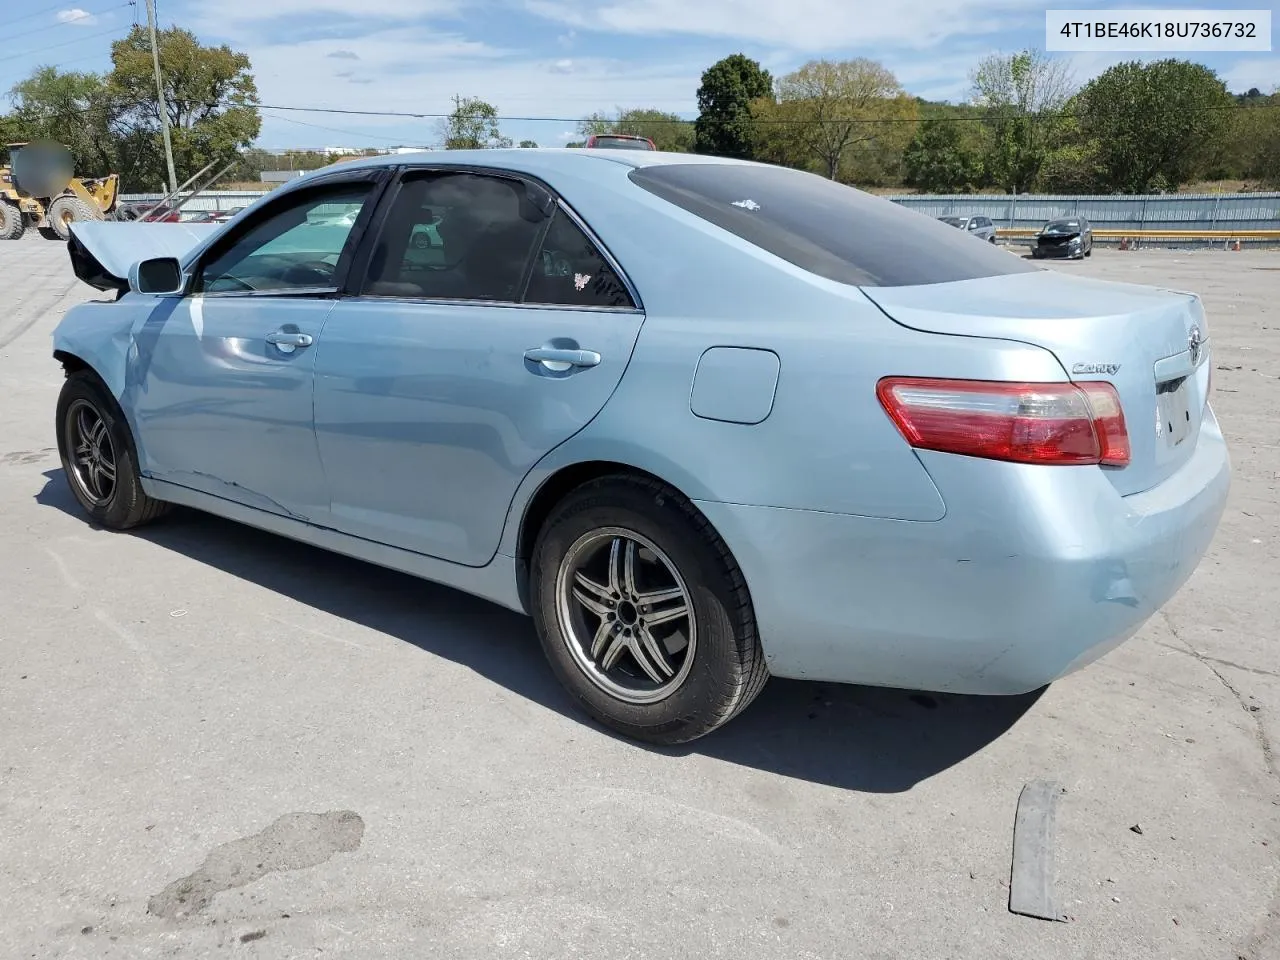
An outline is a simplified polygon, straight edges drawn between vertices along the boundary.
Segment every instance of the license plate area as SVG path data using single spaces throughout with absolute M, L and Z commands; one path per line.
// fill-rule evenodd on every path
M 1156 426 L 1157 434 L 1168 448 L 1176 447 L 1186 440 L 1192 430 L 1189 379 L 1184 377 L 1157 385 L 1156 408 Z

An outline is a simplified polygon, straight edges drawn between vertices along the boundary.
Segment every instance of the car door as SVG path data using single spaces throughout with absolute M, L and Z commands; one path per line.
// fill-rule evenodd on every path
M 329 316 L 316 358 L 315 417 L 320 456 L 329 484 L 333 525 L 344 532 L 458 563 L 479 566 L 493 559 L 516 487 L 540 458 L 583 428 L 603 406 L 623 375 L 643 320 L 638 300 L 620 271 L 572 211 L 543 186 L 514 175 L 490 171 L 422 170 L 408 172 L 379 215 L 382 223 L 361 261 L 365 268 L 355 296 L 344 298 Z M 430 245 L 418 239 L 430 224 Z
M 137 331 L 129 374 L 143 469 L 150 476 L 268 511 L 315 521 L 327 517 L 329 500 L 316 447 L 312 411 L 312 376 L 316 343 L 356 247 L 358 219 L 338 220 L 343 213 L 369 217 L 378 185 L 375 173 L 334 177 L 288 193 L 214 243 L 190 268 L 185 295 L 163 299 Z

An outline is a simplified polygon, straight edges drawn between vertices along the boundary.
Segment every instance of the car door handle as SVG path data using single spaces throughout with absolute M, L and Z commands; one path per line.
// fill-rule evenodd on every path
M 266 336 L 267 342 L 281 347 L 289 347 L 293 348 L 310 346 L 314 341 L 311 335 L 299 332 L 277 331 Z
M 541 363 L 549 369 L 565 369 L 569 366 L 584 367 L 593 367 L 601 363 L 602 359 L 600 354 L 590 350 L 542 347 L 525 350 L 524 358 L 532 362 Z

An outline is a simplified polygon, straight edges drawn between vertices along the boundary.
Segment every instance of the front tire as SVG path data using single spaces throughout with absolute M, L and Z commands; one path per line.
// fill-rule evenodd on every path
M 128 529 L 154 520 L 168 511 L 169 504 L 151 498 L 142 489 L 135 448 L 129 430 L 118 405 L 97 376 L 88 370 L 70 374 L 63 385 L 56 408 L 57 444 L 65 476 L 75 498 L 90 520 L 104 527 L 117 530 Z
M 101 215 L 95 215 L 95 211 L 77 197 L 68 195 L 57 197 L 49 206 L 46 215 L 47 224 L 59 240 L 69 241 L 71 223 L 84 221 L 101 219 Z
M 534 618 L 545 653 L 558 679 L 587 713 L 626 736 L 662 745 L 680 744 L 706 735 L 736 716 L 757 696 L 769 677 L 746 583 L 733 557 L 707 521 L 685 497 L 657 481 L 621 475 L 594 480 L 566 496 L 543 526 L 532 558 L 531 585 Z
M 0 240 L 16 240 L 21 238 L 25 232 L 26 226 L 25 216 L 17 205 L 0 199 Z

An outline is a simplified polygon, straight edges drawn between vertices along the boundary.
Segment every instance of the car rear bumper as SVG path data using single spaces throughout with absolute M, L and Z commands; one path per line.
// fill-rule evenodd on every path
M 1207 412 L 1194 455 L 1175 475 L 1149 491 L 1121 498 L 1100 468 L 1026 466 L 941 454 L 921 455 L 947 501 L 948 515 L 936 522 L 894 521 L 805 511 L 698 502 L 736 555 L 749 585 L 770 670 L 779 676 L 973 694 L 1017 694 L 1037 689 L 1091 662 L 1132 636 L 1187 580 L 1209 546 L 1226 503 L 1230 472 L 1227 448 L 1212 412 Z

